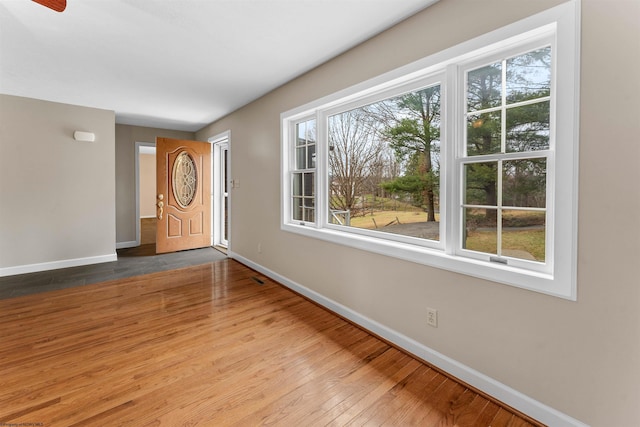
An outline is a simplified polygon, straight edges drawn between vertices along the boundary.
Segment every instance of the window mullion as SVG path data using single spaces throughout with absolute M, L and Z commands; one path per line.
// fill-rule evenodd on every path
M 502 234 L 503 230 L 502 223 L 503 223 L 502 219 L 503 213 L 502 209 L 503 187 L 503 176 L 502 172 L 503 168 L 503 161 L 498 159 L 497 170 L 497 194 L 496 237 L 496 248 L 497 254 L 500 258 L 503 254 L 502 249 Z M 506 153 L 507 125 L 507 100 L 506 96 L 507 76 L 507 63 L 506 59 L 503 59 L 501 69 L 502 78 L 501 85 L 501 153 Z
M 325 227 L 329 220 L 328 215 L 328 154 L 327 119 L 326 113 L 322 111 L 318 111 L 315 116 L 316 122 L 316 166 L 315 170 L 316 174 L 315 184 L 316 186 L 315 190 L 316 222 L 316 227 L 321 228 Z
M 506 83 L 507 79 L 506 68 L 507 61 L 502 59 L 501 74 L 501 132 L 501 153 L 506 153 L 506 107 L 507 103 L 506 96 Z
M 497 255 L 502 257 L 502 217 L 503 193 L 502 189 L 503 183 L 503 176 L 502 172 L 503 168 L 503 161 L 498 159 L 497 172 L 497 215 L 496 222 Z
M 445 252 L 450 255 L 454 255 L 461 243 L 460 226 L 462 221 L 461 210 L 462 197 L 461 195 L 462 181 L 461 167 L 458 158 L 464 156 L 464 141 L 466 133 L 464 124 L 465 113 L 464 90 L 460 89 L 464 87 L 464 75 L 456 64 L 452 64 L 446 67 L 445 84 L 446 89 L 443 93 L 444 104 L 443 127 L 445 134 L 441 148 L 445 168 L 444 181 L 442 185 L 444 195 L 440 205 L 445 207 L 444 237 L 443 242 Z

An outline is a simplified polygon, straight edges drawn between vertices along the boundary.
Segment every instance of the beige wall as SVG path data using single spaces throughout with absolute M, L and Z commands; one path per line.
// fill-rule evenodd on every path
M 156 156 L 153 154 L 140 154 L 139 157 L 140 201 L 139 199 L 140 205 L 140 218 L 151 217 L 156 217 Z
M 115 193 L 114 136 L 115 112 L 4 95 L 0 95 L 0 268 L 11 268 L 76 259 L 115 256 Z M 95 143 L 74 141 L 73 134 L 77 130 L 96 133 Z
M 190 132 L 176 131 L 119 124 L 115 126 L 116 186 L 116 241 L 121 245 L 129 246 L 136 241 L 136 228 L 135 173 L 136 142 L 142 142 L 155 143 L 157 137 L 163 137 L 192 140 L 194 139 L 194 133 Z
M 640 426 L 640 280 L 637 273 L 640 243 L 640 178 L 639 109 L 638 105 L 640 66 L 639 2 L 619 0 L 582 0 L 582 26 L 578 292 L 577 303 L 280 231 L 280 219 L 280 113 L 517 20 L 561 2 L 556 0 L 444 0 L 388 31 L 196 133 L 200 140 L 231 129 L 233 178 L 243 183 L 232 194 L 232 251 L 423 344 L 572 417 L 595 426 Z M 425 327 L 425 307 L 439 309 L 439 328 Z

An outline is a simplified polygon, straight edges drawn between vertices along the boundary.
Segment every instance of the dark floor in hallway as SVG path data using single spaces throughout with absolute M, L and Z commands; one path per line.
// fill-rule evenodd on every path
M 155 254 L 155 244 L 146 244 L 135 248 L 117 249 L 118 261 L 74 267 L 5 277 L 0 277 L 0 299 L 6 299 L 20 296 L 85 285 L 161 271 L 165 271 L 217 261 L 226 258 L 225 254 L 211 247 L 204 248 L 159 255 Z

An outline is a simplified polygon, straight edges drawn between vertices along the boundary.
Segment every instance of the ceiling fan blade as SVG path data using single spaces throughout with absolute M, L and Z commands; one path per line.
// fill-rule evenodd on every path
M 55 11 L 60 12 L 64 11 L 66 7 L 66 0 L 33 0 L 33 1 L 49 8 Z

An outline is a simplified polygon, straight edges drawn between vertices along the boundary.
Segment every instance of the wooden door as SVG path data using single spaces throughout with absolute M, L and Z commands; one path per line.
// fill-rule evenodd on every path
M 166 138 L 156 138 L 156 167 L 157 191 L 156 210 L 157 214 L 156 253 L 164 253 L 211 246 L 211 144 L 204 142 L 178 140 Z

